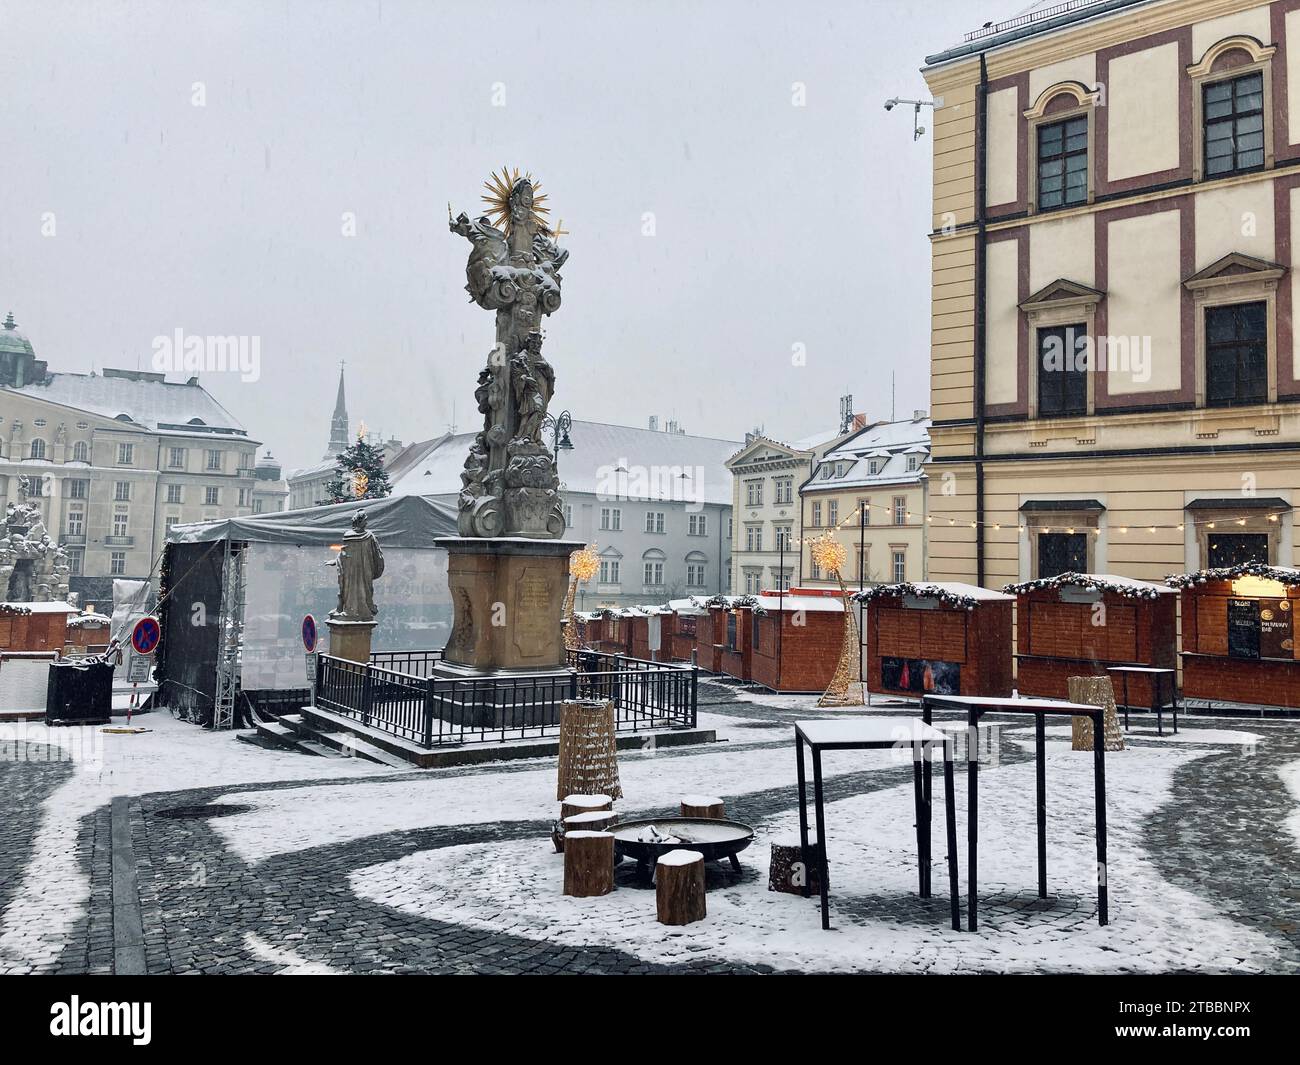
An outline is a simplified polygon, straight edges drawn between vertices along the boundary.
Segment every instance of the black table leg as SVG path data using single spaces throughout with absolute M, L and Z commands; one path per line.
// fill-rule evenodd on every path
M 1046 843 L 1046 800 L 1045 777 L 1045 724 L 1044 715 L 1036 714 L 1035 721 L 1037 812 L 1038 880 L 1039 898 L 1047 898 Z
M 1105 745 L 1102 738 L 1104 726 L 1104 711 L 1098 711 L 1095 716 L 1094 735 L 1094 760 L 1096 815 L 1096 830 L 1099 925 L 1108 925 L 1108 880 L 1105 797 Z
M 1125 721 L 1124 725 L 1126 732 L 1129 728 L 1129 687 L 1128 674 L 1123 674 L 1124 684 L 1124 699 Z
M 912 746 L 912 754 L 914 773 L 914 794 L 918 863 L 919 897 L 926 898 L 930 897 L 929 871 L 930 859 L 929 851 L 930 833 L 930 822 L 922 775 L 921 755 L 923 748 L 921 744 L 914 742 Z
M 954 741 L 946 738 L 944 746 L 944 774 L 947 852 L 952 928 L 961 931 L 958 891 L 957 848 L 955 814 L 954 775 Z
M 926 747 L 922 745 L 919 749 L 923 764 L 922 793 L 925 828 L 924 897 L 932 897 L 932 849 L 931 845 L 932 835 L 932 768 Z
M 979 714 L 972 709 L 968 726 L 968 928 L 972 931 L 977 930 L 977 867 L 978 837 L 977 824 L 978 750 L 977 735 Z
M 801 852 L 801 858 L 803 865 L 803 878 L 802 893 L 804 897 L 810 897 L 810 871 L 808 835 L 808 822 L 806 804 L 806 781 L 804 757 L 804 740 L 796 731 L 797 767 Z
M 1177 687 L 1176 674 L 1171 679 L 1171 695 L 1173 719 L 1173 728 L 1174 734 L 1178 734 L 1178 723 L 1179 699 Z
M 820 749 L 814 745 L 812 753 L 814 780 L 814 794 L 817 841 L 817 857 L 820 875 L 820 892 L 823 930 L 829 930 L 827 849 L 824 825 L 824 799 Z

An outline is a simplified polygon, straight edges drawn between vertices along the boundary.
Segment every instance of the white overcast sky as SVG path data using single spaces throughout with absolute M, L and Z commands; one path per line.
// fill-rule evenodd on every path
M 317 462 L 325 447 L 340 358 L 346 360 L 351 419 L 409 442 L 442 433 L 452 418 L 471 429 L 474 380 L 494 337 L 492 315 L 468 303 L 463 288 L 467 243 L 446 231 L 447 203 L 477 215 L 482 180 L 502 164 L 534 171 L 568 231 L 563 308 L 547 322 L 546 354 L 558 371 L 556 405 L 581 418 L 644 426 L 647 416 L 675 417 L 692 433 L 737 438 L 756 424 L 787 440 L 833 426 L 842 392 L 874 418 L 890 415 L 890 372 L 896 372 L 899 416 L 928 405 L 930 137 L 913 144 L 910 109 L 883 110 L 886 96 L 923 96 L 922 58 L 957 41 L 965 30 L 1014 13 L 1015 0 L 638 2 L 557 0 L 305 0 L 210 3 L 1 2 L 4 173 L 0 209 L 0 314 L 10 310 L 54 371 L 150 366 L 154 336 L 174 333 L 260 336 L 261 380 L 204 374 L 204 384 L 290 467 Z M 343 213 L 356 214 L 357 236 L 341 235 Z M 192 106 L 193 83 L 205 83 L 206 107 Z M 806 106 L 791 105 L 794 82 L 806 85 Z M 805 345 L 806 366 L 791 365 L 794 344 Z M 46 212 L 54 214 L 55 236 L 41 235 Z M 504 84 L 505 107 L 492 104 L 495 83 Z M 649 211 L 656 234 L 641 233 Z

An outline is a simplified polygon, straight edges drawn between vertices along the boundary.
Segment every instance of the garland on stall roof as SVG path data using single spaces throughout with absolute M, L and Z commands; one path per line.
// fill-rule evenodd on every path
M 1231 580 L 1243 576 L 1252 576 L 1273 580 L 1288 586 L 1300 586 L 1300 571 L 1279 569 L 1259 561 L 1249 561 L 1231 566 L 1208 569 L 1186 574 L 1171 575 L 1166 578 L 1166 583 L 1175 588 L 1185 588 L 1210 582 Z
M 979 602 L 974 596 L 958 593 L 945 589 L 913 585 L 910 581 L 895 584 L 874 586 L 854 593 L 850 596 L 854 601 L 865 602 L 882 595 L 903 597 L 912 596 L 939 600 L 943 605 L 973 611 Z
M 1090 574 L 1064 573 L 1053 577 L 1037 579 L 1017 584 L 1004 585 L 1003 591 L 1010 594 L 1020 594 L 1057 588 L 1063 585 L 1075 586 L 1091 590 L 1116 593 L 1126 598 L 1139 599 L 1157 599 L 1161 593 L 1158 588 L 1134 585 L 1116 584 Z

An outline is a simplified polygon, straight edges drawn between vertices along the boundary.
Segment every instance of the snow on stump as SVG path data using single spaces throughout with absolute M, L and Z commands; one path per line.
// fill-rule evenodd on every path
M 680 801 L 680 812 L 683 817 L 714 819 L 725 819 L 725 806 L 722 799 L 712 796 L 695 794 L 683 796 Z
M 570 815 L 563 819 L 563 826 L 566 835 L 574 831 L 595 831 L 602 832 L 609 831 L 617 824 L 618 814 L 611 810 L 594 810 Z
M 768 890 L 802 895 L 806 884 L 811 893 L 820 894 L 820 877 L 818 863 L 817 844 L 809 844 L 809 860 L 805 867 L 799 840 L 797 837 L 783 837 L 772 842 L 771 849 Z
M 660 857 L 656 866 L 656 897 L 658 922 L 668 925 L 684 925 L 704 919 L 706 915 L 705 870 L 703 856 L 698 852 L 676 848 Z
M 617 799 L 622 797 L 616 755 L 614 704 L 607 700 L 564 701 L 561 710 L 558 762 L 557 800 L 574 794 L 597 793 Z
M 589 897 L 607 894 L 614 889 L 614 838 L 611 833 L 600 831 L 576 831 L 566 833 L 564 839 L 564 878 L 563 895 L 575 897 Z
M 1104 707 L 1104 751 L 1124 751 L 1124 736 L 1119 724 L 1112 683 L 1110 677 L 1086 676 L 1073 676 L 1068 678 L 1068 701 Z M 1093 722 L 1088 717 L 1072 717 L 1072 751 L 1093 751 Z
M 609 795 L 599 794 L 566 794 L 561 799 L 561 821 L 576 814 L 594 811 L 608 811 L 612 809 L 612 799 Z

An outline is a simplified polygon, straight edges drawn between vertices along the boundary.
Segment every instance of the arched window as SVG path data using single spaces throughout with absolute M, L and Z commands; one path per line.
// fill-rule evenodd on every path
M 74 444 L 73 451 L 73 460 L 80 462 L 89 462 L 89 445 L 84 441 L 78 441 Z
M 1030 201 L 1035 211 L 1052 210 L 1090 202 L 1093 195 L 1092 139 L 1093 133 L 1091 117 L 1099 92 L 1078 81 L 1065 81 L 1050 86 L 1041 93 L 1033 106 L 1023 114 L 1028 123 L 1028 140 L 1033 161 L 1030 171 Z
M 650 549 L 643 553 L 643 585 L 649 588 L 657 588 L 664 585 L 664 561 L 667 555 L 660 549 Z
M 46 444 L 44 440 L 38 437 L 33 439 L 30 446 L 30 459 L 46 459 Z

